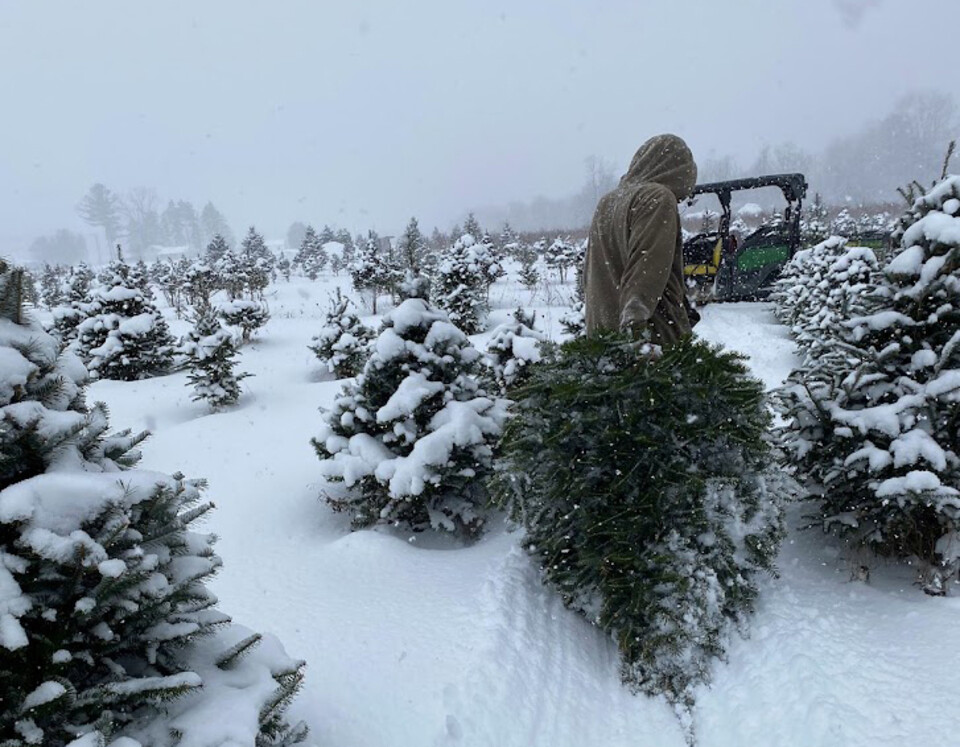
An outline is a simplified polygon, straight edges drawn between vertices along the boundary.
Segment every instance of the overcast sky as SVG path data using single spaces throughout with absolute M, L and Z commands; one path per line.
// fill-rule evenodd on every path
M 960 94 L 952 32 L 957 0 L 540 0 L 484 1 L 164 0 L 0 0 L 0 240 L 19 243 L 59 227 L 81 228 L 73 207 L 91 184 L 100 181 L 118 191 L 141 185 L 156 187 L 160 197 L 215 202 L 237 231 L 252 223 L 278 238 L 294 220 L 397 232 L 412 214 L 426 227 L 447 227 L 468 208 L 572 192 L 584 181 L 584 158 L 601 155 L 622 170 L 638 145 L 651 134 L 671 130 L 687 138 L 697 157 L 731 153 L 747 161 L 764 144 L 791 140 L 812 150 L 882 114 L 906 91 L 925 87 Z

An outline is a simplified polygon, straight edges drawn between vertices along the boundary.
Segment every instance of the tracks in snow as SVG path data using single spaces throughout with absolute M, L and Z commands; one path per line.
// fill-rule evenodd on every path
M 445 685 L 443 696 L 446 715 L 434 747 L 484 746 L 497 747 L 560 747 L 564 745 L 683 745 L 679 729 L 666 702 L 631 695 L 619 682 L 616 645 L 577 614 L 565 609 L 557 593 L 541 584 L 533 562 L 514 541 L 504 558 L 493 565 L 482 589 L 477 624 L 486 628 L 485 641 L 461 681 Z

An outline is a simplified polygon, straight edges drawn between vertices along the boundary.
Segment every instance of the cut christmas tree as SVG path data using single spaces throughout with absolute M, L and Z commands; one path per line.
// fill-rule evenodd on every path
M 779 486 L 768 471 L 769 453 L 764 437 L 769 421 L 762 389 L 737 356 L 689 339 L 664 350 L 661 357 L 651 358 L 649 347 L 614 335 L 579 338 L 563 345 L 534 369 L 529 383 L 515 392 L 516 406 L 503 437 L 494 490 L 495 499 L 526 531 L 524 542 L 540 568 L 544 581 L 558 589 L 565 602 L 612 635 L 620 646 L 623 679 L 649 694 L 664 694 L 682 706 L 691 706 L 693 687 L 709 680 L 711 661 L 722 656 L 730 631 L 744 624 L 756 599 L 758 575 L 771 572 L 782 533 Z

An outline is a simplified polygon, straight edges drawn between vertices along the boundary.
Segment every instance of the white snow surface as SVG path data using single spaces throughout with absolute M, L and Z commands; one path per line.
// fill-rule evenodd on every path
M 521 535 L 494 519 L 486 536 L 468 548 L 428 535 L 411 536 L 388 528 L 350 533 L 346 516 L 330 511 L 318 497 L 325 486 L 309 439 L 320 431 L 319 406 L 331 406 L 341 382 L 320 380 L 308 342 L 323 324 L 329 291 L 350 279 L 323 277 L 314 282 L 299 278 L 271 286 L 267 293 L 273 317 L 260 338 L 245 349 L 244 367 L 255 375 L 237 407 L 215 414 L 191 400 L 185 373 L 135 382 L 99 381 L 87 398 L 108 403 L 114 427 L 150 428 L 155 434 L 144 446 L 144 468 L 209 479 L 208 497 L 218 505 L 203 529 L 217 533 L 224 566 L 212 583 L 223 610 L 252 629 L 277 635 L 291 656 L 308 660 L 307 680 L 289 715 L 309 722 L 316 746 L 683 747 L 684 733 L 666 701 L 632 694 L 619 683 L 616 645 L 542 586 L 532 560 L 520 549 Z M 818 531 L 799 531 L 808 505 L 789 510 L 791 530 L 779 558 L 780 578 L 764 580 L 749 639 L 735 639 L 726 662 L 715 665 L 712 686 L 700 690 L 693 718 L 700 747 L 952 746 L 960 733 L 960 668 L 951 652 L 960 647 L 960 598 L 926 598 L 913 583 L 912 569 L 855 555 Z M 787 331 L 775 322 L 770 305 L 742 303 L 706 306 L 698 334 L 744 353 L 755 373 L 769 388 L 779 385 L 795 363 Z M 518 303 L 530 307 L 530 294 L 514 281 L 495 282 L 488 330 L 507 319 Z M 558 337 L 564 306 L 546 306 L 535 296 L 538 323 L 550 337 Z M 871 565 L 870 584 L 849 580 L 862 562 Z M 491 331 L 471 338 L 482 350 Z M 174 332 L 186 331 L 165 309 Z M 230 707 L 212 717 L 230 718 Z

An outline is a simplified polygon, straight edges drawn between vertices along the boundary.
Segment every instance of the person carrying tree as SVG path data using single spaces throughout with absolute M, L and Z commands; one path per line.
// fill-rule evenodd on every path
M 592 219 L 584 270 L 585 312 L 587 334 L 605 331 L 628 331 L 637 339 L 668 346 L 690 334 L 700 317 L 687 300 L 684 283 L 682 245 L 678 203 L 689 197 L 696 182 L 697 168 L 690 149 L 679 136 L 666 134 L 653 137 L 640 147 L 617 187 L 600 199 Z

